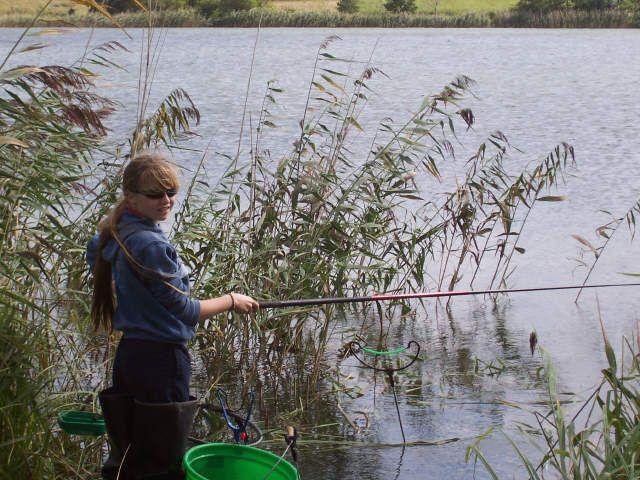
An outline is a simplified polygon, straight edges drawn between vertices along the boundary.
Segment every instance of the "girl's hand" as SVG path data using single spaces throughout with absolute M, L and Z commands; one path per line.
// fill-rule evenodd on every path
M 228 295 L 230 296 L 232 301 L 231 305 L 229 309 L 235 311 L 236 313 L 247 314 L 251 313 L 259 309 L 259 305 L 257 301 L 250 297 L 242 294 L 236 293 L 229 293 Z

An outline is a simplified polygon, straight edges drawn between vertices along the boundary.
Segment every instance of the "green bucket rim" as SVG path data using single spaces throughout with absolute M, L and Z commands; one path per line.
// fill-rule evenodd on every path
M 86 411 L 72 410 L 62 410 L 57 415 L 58 424 L 63 431 L 68 434 L 100 436 L 106 432 L 106 427 L 103 417 L 98 413 Z
M 251 446 L 225 443 L 207 443 L 200 445 L 194 446 L 187 451 L 183 457 L 182 464 L 186 474 L 186 478 L 193 478 L 197 480 L 211 480 L 211 479 L 199 473 L 192 467 L 191 462 L 203 455 L 198 456 L 200 451 L 217 447 L 238 450 L 248 450 L 263 457 L 263 458 L 272 460 L 273 464 L 278 464 L 274 471 L 281 469 L 289 470 L 289 472 L 293 474 L 292 478 L 299 479 L 296 467 L 292 465 L 289 461 L 269 451 Z

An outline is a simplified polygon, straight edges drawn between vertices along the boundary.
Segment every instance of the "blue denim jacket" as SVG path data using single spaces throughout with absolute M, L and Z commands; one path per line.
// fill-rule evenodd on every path
M 115 239 L 110 240 L 102 251 L 103 258 L 111 264 L 113 278 L 116 290 L 117 305 L 113 320 L 113 329 L 122 331 L 125 338 L 181 343 L 185 343 L 195 335 L 195 328 L 199 318 L 200 310 L 199 301 L 189 297 L 190 287 L 187 268 L 181 263 L 179 256 L 158 225 L 147 219 L 142 218 L 125 211 L 118 223 L 119 237 L 133 258 L 140 264 L 158 274 L 142 274 L 133 268 Z M 92 270 L 95 263 L 99 241 L 99 235 L 95 235 L 90 241 L 87 248 L 87 260 Z

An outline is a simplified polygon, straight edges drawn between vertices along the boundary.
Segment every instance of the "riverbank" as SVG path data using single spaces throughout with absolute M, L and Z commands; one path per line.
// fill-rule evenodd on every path
M 310 27 L 413 28 L 427 27 L 434 28 L 638 28 L 640 19 L 622 10 L 581 11 L 567 10 L 544 13 L 518 12 L 514 11 L 477 13 L 473 12 L 456 15 L 439 15 L 422 13 L 410 14 L 394 14 L 385 12 L 346 14 L 329 11 L 282 11 L 266 9 L 254 9 L 247 11 L 236 11 L 221 17 L 211 18 L 204 17 L 194 10 L 174 10 L 153 13 L 151 24 L 167 27 L 271 27 Z M 38 22 L 37 26 L 45 27 L 113 27 L 113 23 L 107 18 L 98 14 L 73 14 L 57 18 L 48 18 Z M 113 16 L 114 21 L 122 27 L 149 27 L 150 19 L 146 13 L 121 13 Z M 18 14 L 0 16 L 0 27 L 23 27 L 29 25 L 33 19 L 32 15 Z

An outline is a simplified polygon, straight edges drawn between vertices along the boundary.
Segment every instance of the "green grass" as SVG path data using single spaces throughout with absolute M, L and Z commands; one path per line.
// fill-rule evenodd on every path
M 454 15 L 458 15 L 470 12 L 495 12 L 508 10 L 517 4 L 517 0 L 497 0 L 489 2 L 481 0 L 442 0 L 436 3 L 434 0 L 417 0 L 418 11 L 431 13 L 435 13 L 437 7 L 437 13 Z M 379 1 L 380 8 L 383 8 L 384 2 Z
M 435 13 L 449 15 L 459 15 L 471 12 L 483 13 L 503 11 L 508 10 L 517 4 L 517 0 L 496 0 L 492 1 L 474 0 L 416 0 L 418 12 L 427 13 Z M 336 0 L 273 0 L 270 4 L 271 7 L 278 10 L 299 11 L 304 11 L 308 12 L 319 11 L 335 10 Z M 368 13 L 383 12 L 385 0 L 359 0 L 360 13 Z
M 0 15 L 29 15 L 34 16 L 46 2 L 45 0 L 0 0 Z M 86 13 L 89 8 L 77 4 L 70 0 L 54 0 L 47 9 L 45 15 L 48 18 L 60 18 L 69 15 L 70 9 L 79 14 Z

